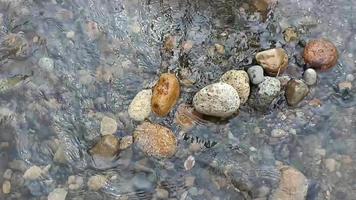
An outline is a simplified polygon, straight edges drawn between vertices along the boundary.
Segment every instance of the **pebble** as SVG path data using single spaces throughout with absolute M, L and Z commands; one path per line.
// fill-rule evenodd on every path
M 214 46 L 217 53 L 220 54 L 225 54 L 225 49 L 223 45 L 219 44 L 215 44 Z
M 79 176 L 77 176 L 71 175 L 73 176 L 69 176 L 68 179 L 68 186 L 69 184 L 68 188 L 71 190 L 75 190 L 80 189 L 83 185 L 84 181 L 83 177 Z
M 65 200 L 68 192 L 63 188 L 57 188 L 53 190 L 48 196 L 48 200 Z
M 299 38 L 298 32 L 297 32 L 296 28 L 292 27 L 287 28 L 286 31 L 285 29 L 283 33 L 284 35 L 284 40 L 289 43 L 290 42 L 294 42 L 298 40 Z
M 4 172 L 3 177 L 5 179 L 6 179 L 10 180 L 12 176 L 12 172 L 13 173 L 11 169 L 8 169 Z
M 197 93 L 195 95 L 193 99 L 193 105 L 196 110 L 200 113 L 207 115 L 218 117 L 228 117 L 232 115 L 239 109 L 240 103 L 240 99 L 237 91 L 230 85 L 226 83 L 218 82 L 220 83 L 215 83 L 207 86 L 202 89 Z
M 93 148 L 89 151 L 91 155 L 95 156 L 106 157 L 104 158 L 110 157 L 108 158 L 116 156 L 119 153 L 120 149 L 120 142 L 118 138 L 116 136 L 112 135 L 104 135 Z
M 104 116 L 101 121 L 101 127 L 100 129 L 101 135 L 105 136 L 106 135 L 110 135 L 114 134 L 117 130 L 117 122 L 113 119 L 109 117 L 105 116 Z
M 285 200 L 289 199 L 298 200 L 304 200 L 307 194 L 308 188 L 308 181 L 306 177 L 299 171 L 289 166 L 281 166 L 280 169 L 281 175 L 281 179 L 279 185 L 279 186 L 273 194 L 272 197 L 273 200 Z
M 347 74 L 346 77 L 346 81 L 353 82 L 355 79 L 354 75 L 352 74 Z
M 105 186 L 107 182 L 107 178 L 105 176 L 101 175 L 95 175 L 90 177 L 87 183 L 87 185 L 90 190 L 97 191 L 101 189 Z
M 183 43 L 182 48 L 184 53 L 189 53 L 193 47 L 194 43 L 192 42 L 194 41 L 188 40 Z
M 101 32 L 99 28 L 99 25 L 94 21 L 88 21 L 86 24 L 85 30 L 87 35 L 88 36 L 90 40 L 94 40 L 99 38 L 101 36 Z
M 340 82 L 338 85 L 338 90 L 341 92 L 348 91 L 346 90 L 351 90 L 352 88 L 352 83 L 348 81 L 343 81 L 345 82 Z
M 23 176 L 24 179 L 29 180 L 36 180 L 41 178 L 44 173 L 44 170 L 37 166 L 33 166 L 31 167 L 25 171 L 25 172 Z
M 54 68 L 54 62 L 51 58 L 45 57 L 41 57 L 38 63 L 38 65 L 43 69 L 47 69 L 45 70 L 52 71 Z
M 309 92 L 309 88 L 308 87 L 302 80 L 298 80 L 292 79 L 287 84 L 285 93 L 288 105 L 292 106 L 296 106 L 299 103 L 307 96 Z
M 262 82 L 264 81 L 264 72 L 262 67 L 258 65 L 257 65 L 250 67 L 247 71 L 247 72 L 252 83 L 252 84 L 257 85 Z
M 303 78 L 305 82 L 308 86 L 312 86 L 312 85 L 316 84 L 317 80 L 317 74 L 315 70 L 311 68 L 310 68 L 306 70 L 303 75 Z
M 250 90 L 249 77 L 247 73 L 243 70 L 229 70 L 231 71 L 227 71 L 220 79 L 220 81 L 228 84 L 234 87 L 236 91 L 237 91 L 240 99 L 240 103 L 243 104 L 247 101 L 250 94 Z
M 126 136 L 122 138 L 121 137 L 120 144 L 120 150 L 124 150 L 130 147 L 133 143 L 133 137 L 131 136 Z
M 189 176 L 185 178 L 185 186 L 188 187 L 192 187 L 194 184 L 196 177 L 193 176 Z
M 143 90 L 138 93 L 134 98 L 130 104 L 128 110 L 129 117 L 136 121 L 142 121 L 149 117 L 149 116 L 151 112 L 151 108 L 152 90 L 150 89 L 146 89 L 148 90 Z
M 167 73 L 163 73 L 160 77 L 156 85 L 154 86 L 151 101 L 152 111 L 161 117 L 166 116 L 176 104 L 180 95 L 180 86 L 179 82 L 177 78 L 174 74 Z
M 159 188 L 156 189 L 156 194 L 158 199 L 168 199 L 169 195 L 169 192 L 167 190 Z
M 271 76 L 276 76 L 283 73 L 287 68 L 288 64 L 288 56 L 285 50 L 281 48 L 274 48 L 276 49 L 271 49 L 257 53 L 256 55 L 256 59 L 258 63 L 262 66 L 267 74 Z
M 177 141 L 176 137 L 173 132 L 169 129 L 165 127 L 158 124 L 153 124 L 148 122 L 144 122 L 138 126 L 134 132 L 134 140 L 138 147 L 147 155 L 156 157 L 161 158 L 167 158 L 172 157 L 176 153 L 177 147 Z
M 9 194 L 11 191 L 11 185 L 10 181 L 6 180 L 3 182 L 2 188 L 2 192 L 5 194 Z
M 65 164 L 67 161 L 65 155 L 64 149 L 63 146 L 59 146 L 54 155 L 53 159 L 55 162 Z
M 335 172 L 337 167 L 337 161 L 335 159 L 329 158 L 330 159 L 325 159 L 324 164 L 325 162 L 325 167 L 327 168 L 329 172 Z
M 331 41 L 324 39 L 316 39 L 318 40 L 313 40 L 307 43 L 304 50 L 303 57 L 306 64 L 315 69 L 318 69 L 324 71 L 330 69 L 336 65 L 338 58 L 338 51 L 336 47 Z
M 281 138 L 287 135 L 287 132 L 282 129 L 274 129 L 273 131 L 272 129 L 271 136 L 277 138 Z
M 190 170 L 194 167 L 195 163 L 195 159 L 193 155 L 192 157 L 191 154 L 186 160 L 184 163 L 185 170 L 189 171 Z
M 69 31 L 66 33 L 66 37 L 69 39 L 74 39 L 75 35 L 75 32 L 73 31 Z
M 265 77 L 264 81 L 258 85 L 258 87 L 253 90 L 249 102 L 251 106 L 258 110 L 264 110 L 268 108 L 272 102 L 279 94 L 281 89 L 281 85 L 279 80 L 277 78 L 271 77 Z

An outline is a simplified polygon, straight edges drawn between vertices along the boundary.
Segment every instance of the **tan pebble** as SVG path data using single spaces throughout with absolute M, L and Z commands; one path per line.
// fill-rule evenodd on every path
M 169 129 L 163 126 L 157 124 L 153 124 L 148 122 L 144 122 L 135 129 L 134 136 L 134 140 L 137 145 L 142 151 L 150 156 L 158 157 L 163 158 L 167 158 L 172 157 L 175 153 L 177 149 L 177 141 L 176 137 L 173 132 Z
M 342 91 L 340 92 L 347 90 L 351 90 L 352 88 L 352 83 L 348 81 L 343 81 L 345 82 L 340 82 L 338 85 L 339 91 Z
M 193 46 L 193 42 L 190 40 L 186 41 L 185 41 L 182 46 L 183 52 L 185 53 L 189 53 Z
M 221 54 L 225 54 L 225 49 L 223 45 L 219 44 L 215 44 L 214 46 L 217 53 Z
M 7 181 L 4 181 L 2 186 L 2 190 L 4 194 L 9 194 L 11 191 L 11 185 L 10 181 L 6 180 Z
M 167 115 L 176 104 L 180 95 L 180 86 L 179 82 L 177 78 L 174 74 L 165 73 L 160 76 L 160 77 L 157 83 L 154 87 L 151 101 L 152 111 L 157 114 L 157 115 L 162 117 Z
M 131 118 L 136 121 L 142 121 L 149 117 L 149 116 L 151 112 L 151 108 L 152 90 L 150 89 L 146 89 L 148 90 L 143 90 L 138 93 L 137 94 L 131 102 L 128 109 L 128 113 L 130 117 Z
M 288 56 L 285 50 L 281 48 L 274 48 L 276 49 L 271 49 L 257 53 L 256 55 L 256 59 L 259 64 L 264 68 L 265 72 L 271 76 L 276 76 L 283 73 L 287 68 L 288 66 Z
M 105 186 L 107 182 L 107 178 L 105 176 L 101 175 L 95 175 L 90 177 L 87 184 L 89 189 L 92 190 L 97 191 L 101 189 Z
M 243 70 L 229 70 L 231 71 L 227 71 L 220 79 L 221 81 L 233 86 L 238 93 L 241 103 L 242 104 L 243 104 L 247 101 L 250 94 L 250 82 L 248 74 Z
M 120 150 L 123 150 L 128 148 L 132 145 L 133 141 L 133 137 L 131 136 L 126 136 L 122 138 L 121 137 L 120 144 Z
M 327 168 L 329 172 L 333 172 L 336 171 L 337 165 L 338 165 L 336 160 L 331 158 L 327 159 L 325 159 L 324 164 L 325 162 L 325 167 Z
M 169 192 L 167 190 L 159 188 L 156 189 L 156 194 L 158 199 L 168 199 L 169 195 Z
M 101 130 L 101 135 L 107 135 L 114 134 L 116 132 L 117 128 L 117 122 L 113 119 L 109 117 L 105 117 L 107 116 L 103 117 L 101 123 L 101 127 L 100 132 Z
M 89 152 L 94 156 L 108 157 L 108 158 L 116 156 L 119 152 L 120 148 L 120 142 L 118 138 L 116 136 L 112 135 L 106 135 L 102 137 L 98 142 Z
M 341 162 L 346 165 L 349 165 L 353 163 L 352 157 L 348 155 L 343 155 L 341 158 Z
M 33 166 L 31 167 L 25 171 L 24 175 L 23 176 L 24 179 L 31 180 L 36 180 L 41 178 L 44 173 L 44 172 L 40 167 L 36 166 Z

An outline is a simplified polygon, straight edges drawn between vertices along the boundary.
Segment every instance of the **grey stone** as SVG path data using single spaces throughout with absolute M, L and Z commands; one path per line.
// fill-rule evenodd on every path
M 50 58 L 46 57 L 43 57 L 39 60 L 38 64 L 40 67 L 49 71 L 52 71 L 54 68 L 54 61 Z
M 252 83 L 252 84 L 257 85 L 262 82 L 263 82 L 265 77 L 264 76 L 264 71 L 262 67 L 258 65 L 257 65 L 250 67 L 247 71 L 247 72 Z
M 303 78 L 306 84 L 310 86 L 315 84 L 317 81 L 317 74 L 315 70 L 311 68 L 310 68 L 306 70 L 303 75 Z

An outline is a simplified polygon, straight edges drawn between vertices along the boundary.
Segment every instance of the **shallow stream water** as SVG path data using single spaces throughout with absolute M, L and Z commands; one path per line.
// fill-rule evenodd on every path
M 66 188 L 68 192 L 66 199 L 157 199 L 157 187 L 168 192 L 168 199 L 269 199 L 259 197 L 277 187 L 279 175 L 274 166 L 277 161 L 292 166 L 302 172 L 309 180 L 308 199 L 356 199 L 356 110 L 355 81 L 351 78 L 356 75 L 356 19 L 355 14 L 356 0 L 280 0 L 267 6 L 264 0 L 219 0 L 215 1 L 153 0 L 29 0 L 0 0 L 0 138 L 0 184 L 7 179 L 2 176 L 8 168 L 12 170 L 10 195 L 0 191 L 0 199 L 47 199 L 48 194 L 56 188 Z M 100 136 L 100 118 L 104 115 L 114 118 L 118 123 L 117 136 L 124 137 L 132 134 L 138 124 L 130 119 L 127 112 L 128 106 L 135 95 L 143 89 L 152 87 L 161 73 L 168 72 L 175 73 L 180 79 L 182 91 L 178 104 L 191 103 L 193 95 L 203 87 L 217 81 L 224 72 L 231 69 L 245 69 L 257 62 L 253 59 L 257 51 L 282 46 L 288 53 L 290 61 L 286 75 L 301 79 L 304 65 L 301 55 L 305 43 L 311 39 L 326 37 L 338 47 L 340 57 L 337 66 L 327 72 L 319 73 L 318 81 L 304 101 L 296 107 L 288 107 L 283 99 L 266 112 L 262 113 L 249 106 L 241 106 L 238 116 L 224 121 L 213 119 L 203 120 L 187 132 L 181 129 L 175 118 L 177 107 L 164 119 L 151 115 L 149 120 L 169 127 L 179 139 L 178 151 L 172 159 L 160 160 L 148 157 L 134 147 L 121 152 L 116 160 L 108 162 L 96 162 L 87 151 Z M 23 173 L 33 165 L 50 168 L 40 180 L 23 180 Z M 89 190 L 87 184 L 89 177 L 100 174 L 109 178 L 106 184 L 100 191 Z M 299 35 L 298 43 L 285 43 L 283 31 L 293 26 Z M 81 176 L 84 182 L 80 189 L 68 190 L 68 179 L 70 175 Z M 184 169 L 184 162 L 190 155 L 195 157 L 195 166 L 190 170 Z M 270 137 L 273 129 L 282 129 L 288 134 L 282 138 Z M 351 90 L 340 91 L 338 84 L 348 80 L 353 86 Z M 60 147 L 64 152 L 65 161 L 59 162 L 53 158 Z M 224 53 L 218 52 L 216 44 L 224 45 Z M 193 45 L 188 52 L 183 46 L 188 42 Z M 166 41 L 172 38 L 174 46 L 170 47 Z M 48 57 L 47 62 L 38 62 L 44 57 Z

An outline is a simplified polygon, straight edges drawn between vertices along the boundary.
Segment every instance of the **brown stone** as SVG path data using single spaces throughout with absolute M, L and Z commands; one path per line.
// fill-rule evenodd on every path
M 295 106 L 305 98 L 309 92 L 309 88 L 308 87 L 304 82 L 300 80 L 296 80 L 292 79 L 287 83 L 285 95 L 286 95 L 287 103 L 291 106 Z
M 135 129 L 134 136 L 134 140 L 137 146 L 145 153 L 150 156 L 162 158 L 167 158 L 171 157 L 175 154 L 177 147 L 177 141 L 176 137 L 173 132 L 169 129 L 163 126 L 157 124 L 153 124 L 148 122 L 144 122 Z
M 319 39 L 317 40 L 313 40 L 309 42 L 306 46 L 304 50 L 303 56 L 306 64 L 315 69 L 318 69 L 324 71 L 329 69 L 335 66 L 337 62 L 338 58 L 338 51 L 336 47 L 333 43 L 328 40 L 324 39 Z
M 152 111 L 161 117 L 166 116 L 175 105 L 176 104 L 180 94 L 180 87 L 179 82 L 175 75 L 173 74 L 165 73 L 160 76 L 160 78 L 157 83 L 154 87 L 153 89 L 153 93 L 151 101 Z
M 276 76 L 283 73 L 287 68 L 288 64 L 288 56 L 285 50 L 281 48 L 274 48 L 276 49 L 271 49 L 257 53 L 256 55 L 256 59 L 258 63 L 262 66 L 267 74 L 271 76 Z
M 93 156 L 110 157 L 116 156 L 119 152 L 120 148 L 120 142 L 118 138 L 116 136 L 112 135 L 104 135 L 99 141 L 91 150 L 90 148 L 90 152 Z

